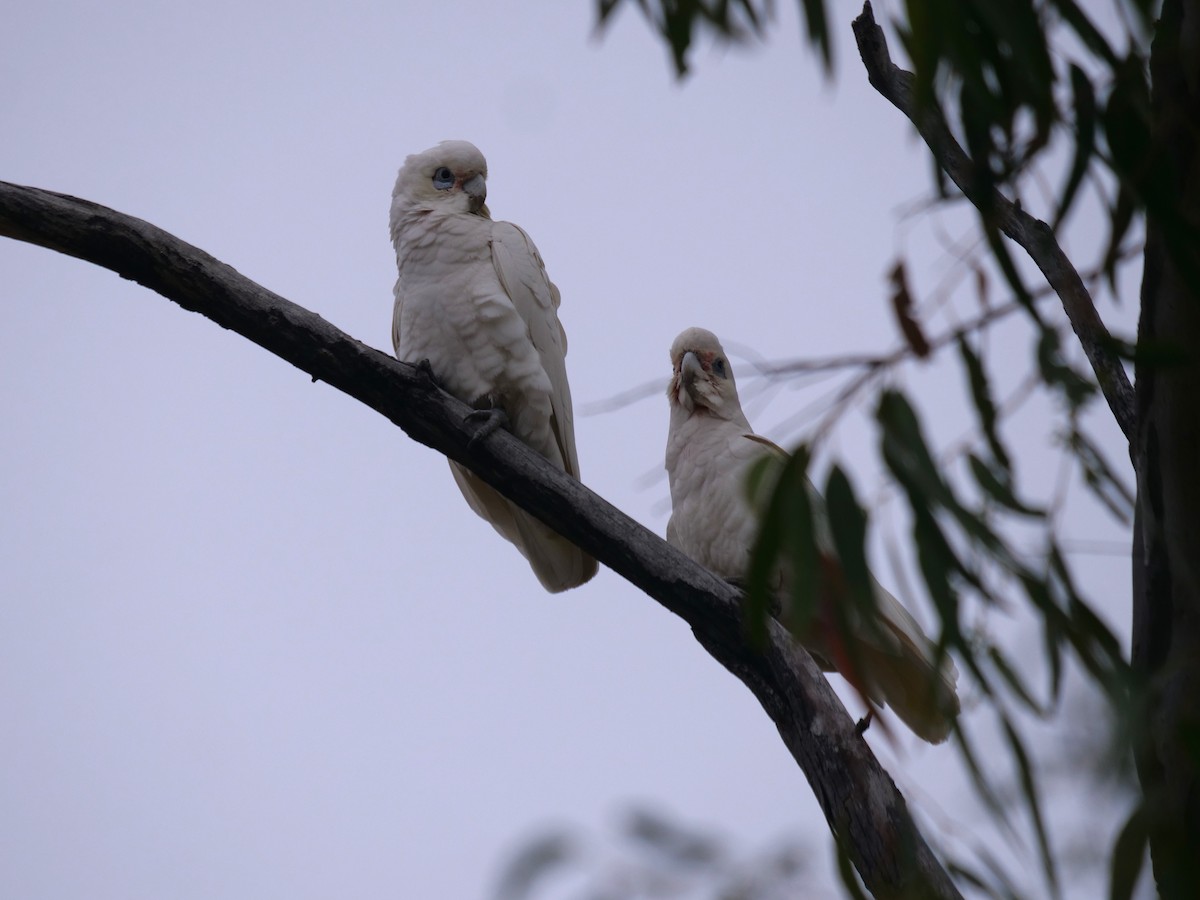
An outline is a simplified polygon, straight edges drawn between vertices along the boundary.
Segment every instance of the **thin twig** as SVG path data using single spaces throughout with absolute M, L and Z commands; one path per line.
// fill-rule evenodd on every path
M 911 120 L 941 167 L 971 202 L 989 217 L 999 229 L 1028 253 L 1060 298 L 1062 305 L 1091 365 L 1109 407 L 1126 438 L 1132 442 L 1135 431 L 1135 409 L 1133 391 L 1123 365 L 1112 349 L 1114 344 L 1080 276 L 1058 244 L 1051 226 L 1021 209 L 994 189 L 981 196 L 976 184 L 975 165 L 951 133 L 939 111 L 932 103 L 918 108 L 915 98 L 913 74 L 895 66 L 890 57 L 884 33 L 875 21 L 869 1 L 852 24 L 859 51 L 872 86 Z

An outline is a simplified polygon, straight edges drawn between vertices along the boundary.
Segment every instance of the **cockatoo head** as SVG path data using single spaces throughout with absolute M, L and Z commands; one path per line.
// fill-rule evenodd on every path
M 402 217 L 432 212 L 479 214 L 485 217 L 490 216 L 485 204 L 487 168 L 485 157 L 472 143 L 452 139 L 420 153 L 408 156 L 398 175 L 393 194 L 391 217 L 394 232 Z
M 667 393 L 673 412 L 677 409 L 687 414 L 700 413 L 731 420 L 744 421 L 731 365 L 717 337 L 710 331 L 694 327 L 685 330 L 676 338 L 671 348 L 673 372 Z

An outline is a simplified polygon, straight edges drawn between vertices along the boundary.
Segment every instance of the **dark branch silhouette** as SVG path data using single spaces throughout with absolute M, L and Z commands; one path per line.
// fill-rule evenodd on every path
M 1064 311 L 1088 358 L 1107 403 L 1127 440 L 1132 442 L 1135 434 L 1135 410 L 1133 390 L 1121 361 L 1113 351 L 1115 344 L 1099 315 L 1083 280 L 1056 240 L 1053 229 L 992 188 L 982 197 L 976 186 L 975 165 L 955 139 L 935 105 L 917 106 L 914 90 L 915 76 L 892 63 L 883 30 L 876 24 L 869 1 L 852 24 L 858 48 L 872 86 L 911 120 L 940 166 L 971 202 L 988 215 L 999 229 L 1028 253 L 1060 298 Z
M 750 688 L 776 725 L 787 748 L 803 770 L 842 849 L 876 898 L 961 898 L 959 893 L 925 842 L 894 783 L 856 730 L 853 721 L 809 656 L 777 622 L 769 621 L 762 646 L 750 640 L 742 626 L 740 593 L 532 451 L 505 430 L 471 446 L 474 428 L 463 421 L 470 408 L 441 390 L 422 368 L 403 363 L 355 340 L 315 314 L 263 288 L 220 261 L 148 223 L 88 201 L 37 189 L 0 182 L 0 235 L 36 244 L 108 268 L 237 333 L 376 410 L 418 441 L 463 464 L 509 498 L 556 529 L 688 623 L 703 647 Z

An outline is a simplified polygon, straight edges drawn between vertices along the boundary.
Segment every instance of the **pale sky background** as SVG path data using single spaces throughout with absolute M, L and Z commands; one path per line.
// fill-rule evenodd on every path
M 799 834 L 815 854 L 811 897 L 832 897 L 828 834 L 809 787 L 751 694 L 696 645 L 686 626 L 605 568 L 591 584 L 561 596 L 545 595 L 521 557 L 466 507 L 441 458 L 357 403 L 244 340 L 107 271 L 32 246 L 0 240 L 0 896 L 15 898 L 486 898 L 519 842 L 561 825 L 603 837 L 631 804 L 645 805 L 754 851 Z M 489 208 L 530 232 L 562 292 L 583 479 L 596 491 L 661 534 L 669 511 L 662 462 L 668 411 L 659 393 L 613 413 L 588 415 L 589 405 L 668 374 L 667 348 L 680 329 L 697 324 L 770 360 L 888 349 L 897 341 L 884 278 L 899 252 L 911 259 L 915 293 L 929 297 L 952 266 L 938 243 L 939 228 L 958 235 L 963 218 L 905 215 L 928 194 L 930 163 L 905 120 L 865 83 L 849 28 L 857 3 L 833 3 L 839 77 L 826 83 L 787 2 L 765 48 L 695 54 L 695 74 L 677 84 L 660 43 L 628 9 L 601 41 L 593 37 L 593 3 L 279 3 L 12 3 L 0 33 L 0 178 L 82 196 L 152 222 L 389 353 L 394 259 L 386 227 L 391 187 L 403 157 L 449 137 L 473 140 L 489 159 Z M 974 841 L 1033 870 L 1028 851 L 1010 857 L 972 800 L 954 750 L 923 746 L 903 729 L 899 755 L 873 732 L 871 742 L 936 838 L 964 857 Z M 954 363 L 902 373 L 943 443 L 966 431 L 961 372 Z M 1064 846 L 1106 851 L 1123 809 L 1092 794 L 1066 791 L 1052 811 Z M 1073 557 L 1081 585 L 1127 641 L 1129 560 L 1119 552 Z M 1033 497 L 1053 486 L 1059 461 L 1046 439 L 1049 408 L 1033 403 L 1005 433 L 1030 451 L 1021 468 Z M 878 488 L 875 432 L 852 415 L 833 445 L 868 497 Z M 783 424 L 828 389 L 807 387 L 747 405 L 758 430 L 787 443 L 801 435 Z M 1075 486 L 1063 533 L 1076 541 L 1126 542 L 1125 534 Z M 1001 331 L 990 362 L 1009 387 L 1031 357 Z M 1045 761 L 1069 769 L 1074 748 L 1059 722 L 1037 738 Z M 1035 630 L 1019 614 L 988 623 L 993 633 L 1036 654 Z M 1103 225 L 1084 209 L 1068 246 L 1092 253 Z M 1098 406 L 1096 434 L 1117 466 L 1125 459 L 1118 429 Z M 1122 308 L 1102 307 L 1128 334 L 1136 313 L 1136 271 Z M 989 715 L 968 701 L 967 721 L 988 749 Z M 1098 897 L 1101 882 L 1081 876 L 1070 896 Z M 877 514 L 903 537 L 898 505 Z M 929 622 L 920 594 L 907 604 Z

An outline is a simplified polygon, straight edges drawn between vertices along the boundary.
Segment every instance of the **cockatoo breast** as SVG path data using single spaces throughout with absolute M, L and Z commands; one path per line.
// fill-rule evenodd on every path
M 412 363 L 428 359 L 435 376 L 449 392 L 470 405 L 519 399 L 524 418 L 549 420 L 551 386 L 526 324 L 500 282 L 492 257 L 491 238 L 494 221 L 481 215 L 428 213 L 410 217 L 396 233 L 398 275 L 393 338 L 398 358 Z
M 723 578 L 743 577 L 749 565 L 749 551 L 755 539 L 756 521 L 746 495 L 746 475 L 751 463 L 770 449 L 749 439 L 738 424 L 708 415 L 699 414 L 688 416 L 673 416 L 668 442 L 666 465 L 669 475 L 673 510 L 668 532 L 671 543 Z

